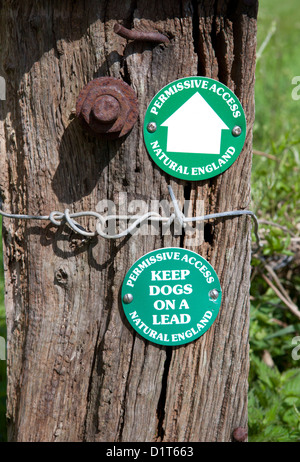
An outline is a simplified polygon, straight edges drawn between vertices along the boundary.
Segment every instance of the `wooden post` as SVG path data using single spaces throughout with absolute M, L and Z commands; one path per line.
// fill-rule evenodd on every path
M 249 207 L 254 91 L 257 2 L 220 0 L 151 2 L 142 0 L 136 2 L 102 1 L 29 2 L 8 2 L 1 4 L 0 25 L 0 75 L 6 79 L 6 101 L 1 102 L 0 140 L 1 144 L 0 186 L 5 210 L 17 213 L 46 214 L 53 210 L 96 210 L 100 200 L 110 200 L 118 206 L 126 192 L 128 202 L 137 199 L 147 201 L 169 199 L 167 185 L 171 184 L 179 202 L 203 200 L 206 214 Z M 237 217 L 205 224 L 203 244 L 193 248 L 213 265 L 223 286 L 223 300 L 218 318 L 208 332 L 194 342 L 177 348 L 161 347 L 147 342 L 130 328 L 123 315 L 120 300 L 120 288 L 126 272 L 136 259 L 156 248 L 168 246 L 185 246 L 185 238 L 180 236 L 138 235 L 116 241 L 106 241 L 101 238 L 84 241 L 66 226 L 58 229 L 44 222 L 3 221 L 8 347 L 8 393 L 7 412 L 10 441 L 231 441 L 234 428 L 247 426 L 247 406 L 250 246 L 250 217 Z M 246 113 L 248 128 L 245 146 L 237 161 L 224 174 L 202 182 L 185 183 L 172 178 L 156 167 L 147 153 L 143 143 L 142 124 L 147 105 L 158 90 L 171 81 L 188 75 L 203 75 L 217 79 L 231 88 L 240 100 Z M 76 99 L 82 87 L 89 81 L 100 76 L 115 76 L 130 84 L 137 93 L 140 116 L 131 133 L 124 139 L 116 141 L 101 141 L 85 133 L 74 117 Z M 168 44 L 130 42 L 114 33 L 113 26 L 117 21 L 130 28 L 159 31 L 171 38 Z M 93 229 L 94 221 L 82 220 L 81 225 Z

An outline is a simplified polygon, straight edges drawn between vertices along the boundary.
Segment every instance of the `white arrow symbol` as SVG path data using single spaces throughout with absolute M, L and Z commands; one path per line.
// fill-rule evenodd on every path
M 217 114 L 200 94 L 197 92 L 189 99 L 167 119 L 160 125 L 168 127 L 167 146 L 167 152 L 174 152 L 214 154 L 220 154 L 221 136 L 222 129 L 230 129 Z

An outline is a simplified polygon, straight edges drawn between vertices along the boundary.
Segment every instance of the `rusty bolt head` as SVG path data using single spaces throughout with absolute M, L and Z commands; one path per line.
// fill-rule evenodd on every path
M 134 90 L 127 84 L 121 80 L 111 77 L 103 77 L 92 80 L 81 91 L 78 97 L 76 107 L 76 114 L 85 129 L 101 137 L 112 139 L 119 138 L 127 134 L 132 128 L 138 117 L 138 102 Z
M 242 427 L 237 427 L 233 432 L 233 437 L 236 442 L 245 442 L 248 436 L 248 433 L 246 429 Z
M 104 124 L 108 123 L 112 123 L 116 121 L 119 115 L 120 111 L 120 106 L 118 100 L 112 96 L 108 95 L 103 95 L 98 98 L 95 102 L 92 109 L 93 113 L 93 116 Z

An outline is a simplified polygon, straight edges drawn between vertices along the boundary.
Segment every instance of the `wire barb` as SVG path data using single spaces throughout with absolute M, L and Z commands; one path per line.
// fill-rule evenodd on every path
M 171 186 L 168 186 L 169 193 L 174 206 L 174 213 L 167 217 L 162 216 L 156 212 L 148 212 L 143 215 L 109 215 L 104 217 L 99 213 L 92 211 L 86 211 L 71 213 L 68 208 L 63 212 L 53 211 L 48 215 L 37 215 L 15 214 L 7 213 L 0 209 L 0 215 L 6 218 L 14 219 L 37 220 L 48 220 L 54 225 L 58 227 L 63 223 L 67 223 L 73 231 L 86 237 L 92 237 L 99 235 L 106 239 L 118 239 L 134 233 L 140 224 L 146 221 L 162 222 L 166 226 L 170 226 L 173 221 L 177 219 L 183 229 L 188 223 L 206 221 L 212 219 L 231 217 L 245 215 L 250 215 L 254 222 L 254 232 L 256 239 L 257 247 L 252 253 L 256 253 L 261 246 L 258 230 L 258 220 L 255 214 L 249 210 L 238 210 L 193 217 L 187 217 L 180 211 L 179 206 Z M 134 221 L 123 231 L 116 234 L 108 234 L 105 230 L 106 226 L 110 220 L 115 220 Z M 90 231 L 86 230 L 74 219 L 81 217 L 92 217 L 96 219 L 96 231 Z

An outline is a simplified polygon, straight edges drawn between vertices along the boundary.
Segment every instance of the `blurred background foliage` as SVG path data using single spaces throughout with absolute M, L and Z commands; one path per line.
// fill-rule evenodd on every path
M 299 100 L 292 99 L 292 91 L 297 97 L 295 86 L 292 82 L 294 77 L 300 75 L 300 62 L 299 43 L 300 23 L 299 2 L 295 0 L 261 0 L 259 8 L 258 29 L 258 44 L 255 92 L 256 104 L 256 113 L 254 129 L 254 149 L 252 175 L 252 208 L 260 220 L 260 234 L 263 244 L 262 250 L 253 256 L 252 263 L 250 338 L 249 412 L 249 440 L 267 442 L 300 441 L 300 353 L 292 355 L 292 351 L 300 342 L 293 344 L 293 338 L 300 336 L 300 313 L 298 307 L 300 303 L 300 213 L 300 157 L 299 153 L 300 145 L 299 119 L 300 111 L 300 86 L 298 91 Z
M 292 351 L 298 343 L 292 343 L 294 338 L 300 335 L 300 317 L 298 313 L 300 281 L 300 184 L 299 180 L 300 166 L 300 136 L 298 125 L 300 110 L 300 101 L 292 98 L 293 85 L 291 80 L 300 73 L 300 60 L 299 45 L 300 25 L 299 2 L 295 0 L 261 0 L 259 8 L 258 33 L 258 56 L 256 76 L 256 116 L 254 128 L 254 150 L 252 176 L 252 208 L 260 220 L 260 234 L 263 244 L 263 249 L 252 258 L 250 347 L 249 404 L 249 441 L 279 442 L 284 441 L 300 441 L 300 352 L 292 357 Z M 0 441 L 6 441 L 5 411 L 6 361 L 0 361 Z M 2 253 L 0 248 L 0 336 L 6 337 Z

